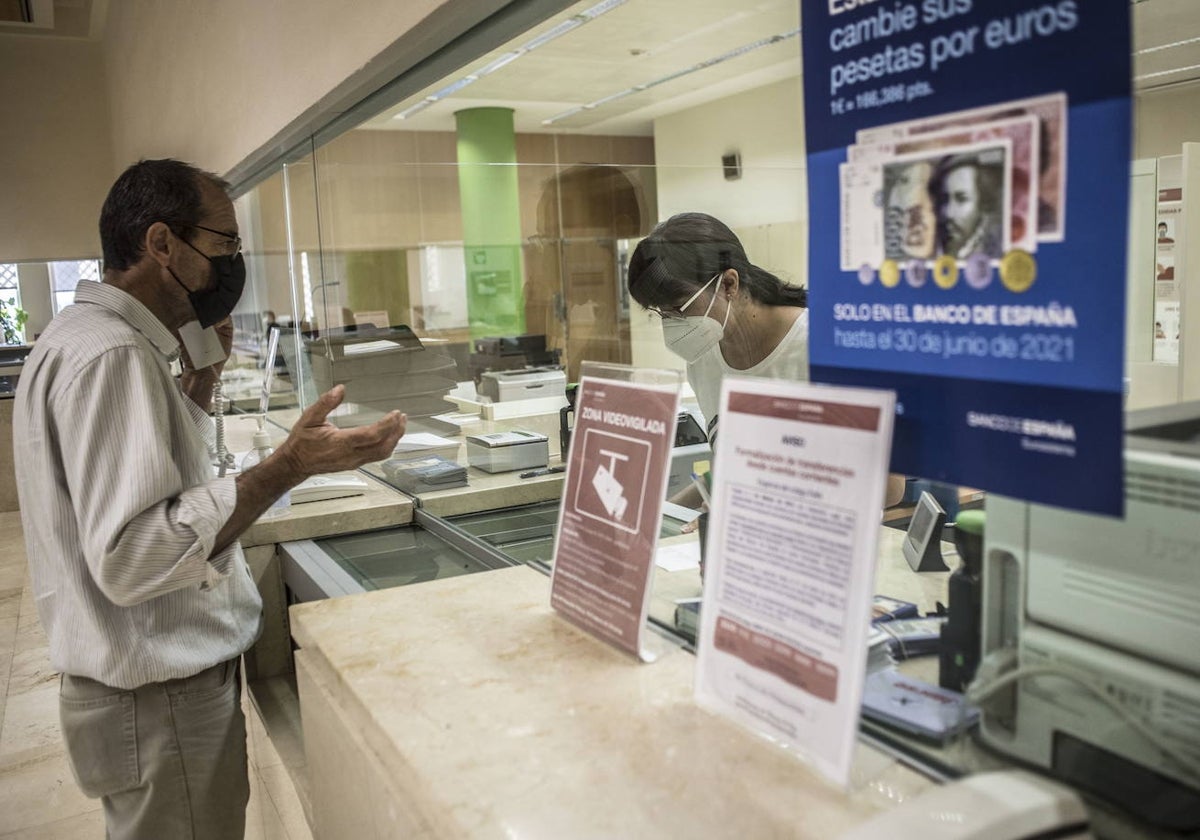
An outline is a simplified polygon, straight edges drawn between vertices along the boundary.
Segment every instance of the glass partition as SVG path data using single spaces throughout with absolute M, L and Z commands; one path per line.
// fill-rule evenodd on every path
M 626 269 L 634 247 L 660 221 L 682 211 L 702 211 L 722 219 L 739 236 L 752 262 L 797 285 L 808 285 L 806 244 L 808 213 L 797 0 L 763 0 L 751 8 L 690 0 L 584 0 L 485 55 L 464 56 L 459 70 L 420 90 L 411 90 L 336 139 L 289 153 L 280 170 L 237 201 L 249 269 L 248 291 L 237 311 L 235 358 L 225 377 L 260 392 L 266 337 L 273 323 L 281 329 L 281 355 L 271 399 L 273 419 L 286 429 L 324 388 L 344 383 L 347 401 L 332 420 L 345 426 L 369 422 L 393 407 L 408 412 L 410 436 L 431 435 L 429 446 L 397 452 L 396 461 L 441 457 L 462 472 L 437 467 L 423 486 L 400 482 L 395 464 L 369 464 L 367 472 L 418 497 L 424 510 L 524 562 L 549 562 L 561 474 L 486 473 L 473 465 L 465 437 L 520 429 L 547 436 L 545 468 L 561 467 L 564 392 L 586 360 L 657 368 L 684 366 L 665 348 L 659 319 L 628 300 Z M 1158 354 L 1181 351 L 1167 317 L 1180 318 L 1179 303 L 1156 314 L 1151 281 L 1163 304 L 1183 220 L 1172 214 L 1159 219 L 1152 166 L 1134 218 L 1166 223 L 1159 234 L 1135 227 L 1139 298 L 1131 359 L 1155 374 Z M 937 774 L 956 775 L 996 764 L 967 738 L 936 745 L 867 721 L 863 731 Z M 879 567 L 881 594 L 913 601 L 926 614 L 946 600 L 946 574 L 916 576 L 902 563 L 896 529 L 885 529 Z M 699 571 L 657 571 L 651 611 L 654 622 L 692 638 L 701 586 Z M 1183 61 L 1139 77 L 1139 157 L 1159 157 L 1189 138 L 1142 119 L 1151 105 L 1161 117 L 1191 90 L 1172 83 L 1152 94 L 1142 82 L 1193 68 Z M 1195 48 L 1189 33 L 1146 23 L 1168 4 L 1153 0 L 1133 5 L 1139 62 L 1157 62 Z M 906 674 L 936 684 L 937 662 L 927 657 L 902 663 Z M 955 488 L 934 485 L 947 510 L 980 500 Z M 681 546 L 697 540 L 667 518 L 661 537 Z M 703 443 L 677 454 L 687 465 L 705 457 Z M 902 529 L 908 514 L 894 508 L 885 519 Z M 908 504 L 927 486 L 912 481 Z

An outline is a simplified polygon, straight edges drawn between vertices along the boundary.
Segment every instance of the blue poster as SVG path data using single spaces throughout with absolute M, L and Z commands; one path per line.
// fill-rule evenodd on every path
M 809 257 L 810 355 L 813 381 L 893 389 L 898 395 L 892 470 L 1062 507 L 1116 515 L 1123 513 L 1122 416 L 1127 218 L 1130 147 L 1130 14 L 1128 0 L 801 0 L 810 221 Z

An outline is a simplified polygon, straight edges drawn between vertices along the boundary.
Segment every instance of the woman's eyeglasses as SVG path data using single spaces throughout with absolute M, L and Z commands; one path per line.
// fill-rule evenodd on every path
M 657 315 L 664 320 L 681 320 L 687 318 L 686 311 L 713 282 L 719 278 L 722 274 L 718 273 L 697 290 L 688 300 L 681 305 L 677 306 L 660 307 L 648 306 L 647 310 Z
M 682 311 L 683 307 L 662 307 L 648 306 L 647 311 L 657 315 L 664 320 L 683 320 L 687 317 Z

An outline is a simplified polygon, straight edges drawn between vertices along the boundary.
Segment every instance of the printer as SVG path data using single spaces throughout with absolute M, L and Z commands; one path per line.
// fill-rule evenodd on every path
M 445 397 L 456 385 L 457 365 L 451 356 L 425 346 L 409 327 L 399 325 L 384 329 L 336 329 L 306 340 L 305 347 L 308 352 L 314 385 L 319 394 L 339 383 L 345 385 L 345 400 L 367 410 L 373 419 L 392 409 L 401 409 L 411 417 L 422 417 L 443 413 L 446 408 Z
M 543 366 L 511 370 L 498 370 L 483 372 L 478 385 L 478 393 L 497 402 L 546 397 L 565 397 L 566 377 L 562 369 L 551 366 Z
M 993 496 L 988 498 L 984 549 L 981 666 L 974 689 L 981 702 L 980 737 L 990 747 L 1048 771 L 1085 792 L 1093 792 L 1158 827 L 1190 831 L 1200 828 L 1200 580 L 1200 402 L 1127 413 L 1124 457 L 1125 517 L 1114 519 Z
M 478 387 L 483 372 L 491 370 L 507 370 L 534 367 L 554 367 L 560 364 L 560 350 L 552 348 L 546 348 L 546 335 L 527 334 L 512 336 L 492 336 L 476 339 L 468 363 L 472 377 Z

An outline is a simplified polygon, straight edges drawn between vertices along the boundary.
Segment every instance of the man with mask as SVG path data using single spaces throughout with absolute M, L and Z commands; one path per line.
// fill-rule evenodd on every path
M 249 794 L 238 660 L 261 631 L 261 601 L 236 539 L 278 496 L 312 474 L 352 468 L 390 455 L 406 424 L 397 411 L 372 426 L 341 431 L 325 421 L 343 397 L 340 386 L 318 398 L 271 457 L 237 477 L 215 478 L 208 452 L 213 426 L 206 412 L 222 364 L 196 370 L 179 347 L 179 333 L 216 325 L 227 354 L 232 333 L 227 320 L 246 279 L 237 223 L 223 180 L 175 160 L 140 161 L 115 182 L 101 210 L 100 229 L 105 265 L 103 283 L 80 282 L 74 304 L 60 312 L 39 339 L 23 371 L 14 408 L 14 443 L 22 517 L 34 594 L 55 670 L 61 671 L 60 717 L 70 763 L 84 793 L 102 799 L 110 838 L 241 838 Z M 176 358 L 183 363 L 178 383 L 170 372 Z

